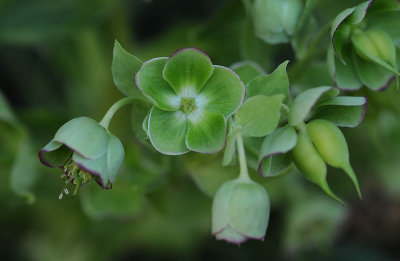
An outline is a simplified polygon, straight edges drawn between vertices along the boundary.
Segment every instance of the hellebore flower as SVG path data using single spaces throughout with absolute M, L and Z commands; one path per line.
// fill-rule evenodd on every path
M 294 33 L 296 31 L 303 8 L 302 0 L 254 0 L 253 15 L 255 31 L 255 34 L 264 41 L 271 44 L 284 43 L 289 42 L 290 38 Z
M 225 183 L 221 186 L 214 197 L 212 209 L 212 232 L 218 240 L 225 240 L 231 243 L 239 244 L 244 242 L 248 239 L 254 239 L 263 240 L 265 235 L 268 224 L 270 208 L 269 197 L 264 187 L 252 181 L 243 181 L 236 179 Z
M 194 48 L 186 48 L 175 51 L 169 58 L 156 58 L 145 62 L 135 76 L 136 85 L 153 104 L 148 116 L 145 120 L 144 125 L 153 146 L 162 153 L 170 155 L 177 155 L 192 151 L 207 153 L 218 151 L 224 146 L 226 134 L 226 118 L 232 114 L 242 103 L 245 93 L 244 85 L 236 74 L 229 69 L 221 66 L 212 65 L 210 58 L 202 51 Z
M 331 35 L 332 48 L 328 51 L 328 62 L 332 76 L 336 82 L 339 88 L 347 90 L 356 90 L 360 88 L 364 85 L 372 90 L 379 91 L 387 88 L 394 78 L 399 76 L 398 63 L 396 60 L 396 44 L 399 45 L 400 41 L 400 34 L 398 29 L 398 25 L 400 21 L 400 2 L 396 0 L 370 0 L 360 4 L 355 7 L 346 9 L 336 17 L 332 24 Z
M 124 158 L 124 150 L 122 145 L 118 138 L 113 135 L 95 120 L 85 117 L 80 117 L 71 120 L 63 125 L 56 133 L 53 139 L 42 149 L 38 153 L 41 163 L 51 168 L 58 167 L 62 168 L 67 179 L 66 186 L 70 183 L 75 185 L 74 196 L 80 185 L 94 180 L 103 188 L 110 189 L 121 166 Z M 60 195 L 61 200 L 63 193 L 68 194 L 68 191 L 65 186 Z

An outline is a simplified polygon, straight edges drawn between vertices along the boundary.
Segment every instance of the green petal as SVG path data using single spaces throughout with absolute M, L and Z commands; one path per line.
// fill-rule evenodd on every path
M 232 180 L 224 183 L 217 191 L 214 197 L 212 207 L 212 234 L 217 234 L 229 225 L 229 219 L 227 211 L 228 203 L 233 190 L 237 184 L 236 180 Z
M 247 237 L 250 237 L 256 239 L 263 239 L 268 225 L 269 213 L 269 198 L 265 188 L 256 183 L 241 183 L 235 187 L 229 200 L 228 209 L 229 221 L 233 228 L 234 229 Z
M 223 148 L 225 142 L 226 128 L 226 124 L 224 116 L 220 114 L 199 109 L 188 115 L 188 129 L 186 137 L 186 144 L 189 149 L 197 152 L 206 153 L 212 153 L 218 151 Z
M 185 138 L 187 130 L 187 124 L 186 115 L 180 111 L 172 112 L 167 112 L 159 109 L 155 107 L 153 107 L 150 112 L 148 122 L 149 120 L 148 131 L 149 137 L 152 144 L 158 151 L 164 154 L 171 155 L 177 155 L 189 152 L 185 144 Z
M 169 85 L 162 77 L 163 69 L 168 58 L 155 58 L 143 63 L 141 68 L 138 72 L 135 77 L 136 84 L 146 97 L 156 106 L 161 109 L 169 111 L 175 111 L 179 108 L 180 102 L 179 97 L 175 94 L 173 90 Z
M 67 160 L 71 157 L 72 153 L 72 152 L 69 148 L 62 144 L 54 141 L 50 141 L 44 148 L 40 150 L 38 154 L 40 159 L 41 163 L 49 167 L 60 167 L 64 166 Z
M 175 91 L 175 93 L 181 97 L 193 97 L 198 94 L 213 72 L 212 64 L 210 58 L 201 50 L 193 48 L 186 48 L 175 51 L 168 60 L 163 71 L 163 77 L 172 87 Z
M 244 99 L 245 93 L 245 88 L 243 84 L 239 78 L 234 72 L 229 69 L 225 67 L 219 66 L 214 66 L 214 71 L 212 75 L 201 91 L 200 94 L 196 97 L 196 101 L 199 108 L 204 109 L 208 111 L 222 114 L 226 117 L 233 113 L 240 105 Z
M 108 149 L 107 164 L 110 182 L 113 183 L 121 167 L 124 160 L 124 150 L 123 146 L 118 138 L 111 134 L 110 135 L 109 144 Z
M 106 129 L 103 127 L 96 121 L 90 118 L 84 117 L 80 117 L 71 120 L 63 125 L 57 132 L 53 140 L 57 142 L 65 145 L 81 155 L 86 158 L 95 158 L 100 156 L 104 154 L 107 149 L 108 141 L 108 135 Z
M 350 36 L 350 32 L 347 27 L 344 23 L 347 18 L 354 12 L 355 8 L 348 8 L 343 11 L 336 16 L 332 24 L 331 33 L 331 40 L 334 51 L 338 58 L 344 63 L 343 59 L 342 50 L 346 42 L 348 37 Z
M 384 31 L 389 35 L 398 46 L 400 43 L 400 32 L 399 28 L 400 20 L 400 13 L 399 11 L 395 11 L 393 12 L 386 12 L 382 14 L 376 15 L 366 20 L 366 27 L 369 29 L 374 29 Z
M 238 75 L 245 85 L 256 77 L 260 75 L 266 74 L 266 73 L 262 67 L 258 64 L 254 62 L 250 61 L 244 61 L 233 64 L 229 67 Z
M 362 83 L 369 88 L 376 91 L 382 90 L 389 85 L 393 78 L 393 73 L 385 69 L 377 64 L 363 59 L 357 55 L 358 54 L 353 53 L 353 59 L 356 71 Z
M 305 91 L 299 94 L 294 101 L 289 113 L 288 120 L 290 125 L 296 126 L 306 119 L 314 105 L 320 100 L 321 100 L 327 96 L 335 96 L 338 94 L 337 90 L 331 87 L 325 86 L 314 88 Z

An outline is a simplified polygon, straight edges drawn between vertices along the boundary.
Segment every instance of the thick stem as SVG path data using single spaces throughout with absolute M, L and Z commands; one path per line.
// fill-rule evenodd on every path
M 252 181 L 249 175 L 248 170 L 246 159 L 245 151 L 243 141 L 242 135 L 240 129 L 236 131 L 236 141 L 238 153 L 239 162 L 240 166 L 240 174 L 238 178 L 240 180 L 246 182 L 252 182 Z
M 122 107 L 128 104 L 134 103 L 135 102 L 139 100 L 135 97 L 125 97 L 116 102 L 111 106 L 102 119 L 99 124 L 103 126 L 104 128 L 108 129 L 109 124 L 115 113 Z

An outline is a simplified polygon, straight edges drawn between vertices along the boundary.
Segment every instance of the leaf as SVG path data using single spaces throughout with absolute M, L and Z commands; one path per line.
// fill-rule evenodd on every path
M 339 93 L 338 90 L 332 87 L 324 86 L 320 86 L 322 87 L 313 88 L 305 91 L 299 94 L 294 101 L 289 113 L 288 120 L 290 125 L 294 126 L 298 125 L 306 119 L 314 105 L 321 99 L 327 98 L 335 96 Z
M 111 68 L 113 80 L 118 89 L 126 96 L 131 96 L 140 98 L 145 100 L 143 95 L 135 85 L 135 74 L 138 72 L 142 65 L 142 61 L 141 61 L 135 56 L 131 54 L 125 50 L 116 39 L 115 42 L 113 53 L 112 67 Z
M 289 61 L 285 61 L 276 68 L 275 71 L 268 75 L 262 75 L 257 77 L 251 81 L 246 85 L 246 97 L 247 99 L 256 95 L 263 95 L 268 96 L 278 94 L 283 94 L 284 98 L 284 101 L 287 101 L 289 96 L 289 81 L 288 76 L 286 70 L 287 65 Z
M 350 97 L 343 96 L 339 97 L 335 97 L 327 100 L 317 105 L 312 119 L 325 119 L 330 121 L 340 127 L 355 127 L 359 125 L 365 117 L 367 106 L 367 101 L 366 97 Z
M 248 82 L 252 80 L 258 76 L 266 74 L 265 70 L 258 64 L 252 61 L 244 61 L 233 64 L 230 67 L 235 73 L 237 73 L 246 86 Z
M 370 89 L 375 91 L 379 91 L 384 89 L 389 86 L 389 85 L 394 78 L 392 73 L 384 68 L 375 63 L 365 60 L 360 57 L 353 51 L 353 60 L 357 74 L 362 83 Z
M 290 168 L 292 164 L 292 160 L 289 154 L 285 154 L 295 147 L 297 140 L 297 136 L 296 132 L 294 128 L 290 126 L 279 128 L 265 138 L 263 142 L 260 150 L 259 159 L 259 164 L 258 171 L 261 176 L 266 177 L 271 177 L 283 174 L 287 172 Z
M 241 131 L 243 136 L 257 137 L 261 137 L 266 135 L 272 132 L 277 126 L 279 122 L 280 114 L 282 103 L 284 96 L 280 94 L 270 96 L 266 96 L 260 95 L 254 96 L 247 100 L 239 109 L 236 114 L 236 121 L 238 125 L 241 125 Z

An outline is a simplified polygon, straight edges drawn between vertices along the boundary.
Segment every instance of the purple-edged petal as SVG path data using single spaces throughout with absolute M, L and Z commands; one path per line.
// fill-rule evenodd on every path
M 200 93 L 196 98 L 196 102 L 199 108 L 209 111 L 222 114 L 226 117 L 230 115 L 240 106 L 244 99 L 245 93 L 245 88 L 242 81 L 240 79 L 233 71 L 225 67 L 219 66 L 214 65 L 214 71 L 212 75 L 203 88 Z
M 215 234 L 216 238 L 219 240 L 224 240 L 230 243 L 236 244 L 240 244 L 246 241 L 248 238 L 234 230 L 231 225 L 228 225 L 228 226 L 218 233 Z
M 54 137 L 53 141 L 63 144 L 74 151 L 86 158 L 95 158 L 99 157 L 104 154 L 107 149 L 108 141 L 108 135 L 106 129 L 100 125 L 97 121 L 87 117 L 80 117 L 71 120 L 63 125 L 57 132 Z
M 168 83 L 164 80 L 162 76 L 164 67 L 168 58 L 156 58 L 148 61 L 144 63 L 141 68 L 137 73 L 135 77 L 136 84 L 143 93 L 154 105 L 163 110 L 170 111 L 175 111 L 179 109 L 180 102 L 180 98 L 175 94 L 173 90 Z
M 72 155 L 72 151 L 67 147 L 60 143 L 54 141 L 50 141 L 45 147 L 38 152 L 39 159 L 42 164 L 46 166 L 54 168 L 55 167 L 60 167 L 64 166 L 67 161 L 71 156 Z
M 186 145 L 190 150 L 203 153 L 213 153 L 220 150 L 224 147 L 225 143 L 226 131 L 226 122 L 224 116 L 221 114 L 203 110 L 197 109 L 188 115 L 187 119 L 188 125 L 188 129 L 186 137 Z
M 178 96 L 183 97 L 194 97 L 198 94 L 213 72 L 213 67 L 210 58 L 201 50 L 193 48 L 186 48 L 175 51 L 168 60 L 163 71 L 163 77 L 173 88 Z
M 93 175 L 98 177 L 98 183 L 104 188 L 111 188 L 112 184 L 115 180 L 116 176 L 121 168 L 124 158 L 124 149 L 121 143 L 118 138 L 113 135 L 109 133 L 108 147 L 106 152 L 98 158 L 94 159 L 88 159 L 83 157 L 77 153 L 74 153 L 72 159 L 81 169 L 90 173 Z
M 164 154 L 171 155 L 177 155 L 189 152 L 185 144 L 185 138 L 187 131 L 187 123 L 186 116 L 182 111 L 170 112 L 164 111 L 157 108 L 153 107 L 150 112 L 148 122 L 148 132 L 149 138 L 153 146 L 160 152 Z

